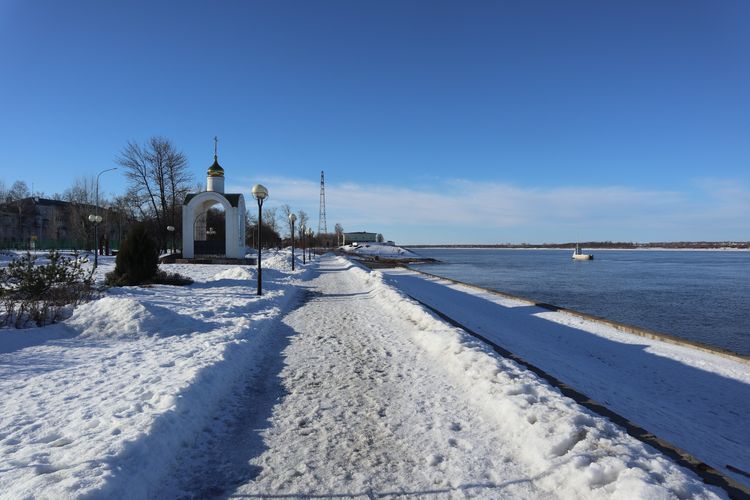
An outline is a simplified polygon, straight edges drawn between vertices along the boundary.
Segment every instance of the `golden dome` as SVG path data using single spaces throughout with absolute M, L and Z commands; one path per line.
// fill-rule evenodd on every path
M 224 170 L 219 164 L 216 155 L 214 158 L 214 163 L 209 167 L 207 171 L 207 175 L 211 177 L 224 177 Z

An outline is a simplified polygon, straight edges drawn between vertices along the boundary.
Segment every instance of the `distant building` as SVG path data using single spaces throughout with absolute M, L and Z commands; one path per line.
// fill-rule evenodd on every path
M 93 248 L 93 226 L 88 220 L 88 216 L 95 213 L 96 209 L 93 205 L 74 203 L 37 197 L 29 197 L 0 204 L 0 248 L 24 249 L 34 247 L 38 249 L 63 248 L 78 249 Z M 122 217 L 117 212 L 100 207 L 98 212 L 103 218 L 100 228 L 100 234 L 116 248 L 124 228 Z
M 377 233 L 361 232 L 343 232 L 343 244 L 345 245 L 353 243 L 373 243 L 379 241 L 379 235 L 382 241 L 382 236 Z

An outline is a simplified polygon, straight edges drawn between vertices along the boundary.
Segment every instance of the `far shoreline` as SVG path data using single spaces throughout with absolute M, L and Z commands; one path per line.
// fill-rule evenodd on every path
M 579 244 L 580 248 L 584 248 L 588 250 L 623 250 L 646 251 L 652 250 L 669 251 L 750 251 L 750 242 L 712 243 L 707 242 L 693 243 L 655 243 L 624 245 L 588 242 Z M 509 250 L 570 250 L 576 247 L 576 243 L 560 243 L 558 244 L 542 244 L 538 245 L 518 244 L 411 244 L 400 245 L 401 247 L 411 249 L 486 249 Z

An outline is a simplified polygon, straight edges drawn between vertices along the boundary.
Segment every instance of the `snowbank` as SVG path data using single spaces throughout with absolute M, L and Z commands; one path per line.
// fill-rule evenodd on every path
M 106 297 L 86 303 L 76 308 L 72 316 L 65 324 L 70 328 L 78 332 L 81 338 L 93 337 L 126 338 L 155 335 L 180 335 L 206 331 L 210 326 L 203 322 L 188 316 L 176 313 L 170 308 L 139 300 L 129 297 L 118 297 Z
M 224 270 L 214 275 L 211 279 L 212 281 L 225 280 L 251 280 L 255 279 L 254 274 L 251 270 L 246 267 L 237 266 L 229 269 Z
M 161 268 L 190 276 L 196 283 L 187 287 L 158 286 L 111 289 L 106 297 L 79 306 L 68 321 L 33 331 L 28 342 L 19 341 L 18 331 L 0 329 L 0 391 L 5 399 L 0 407 L 0 452 L 4 463 L 0 470 L 0 490 L 4 498 L 76 498 L 87 496 L 102 498 L 144 498 L 154 491 L 177 457 L 215 413 L 217 405 L 262 351 L 271 324 L 296 296 L 297 287 L 283 274 L 272 270 L 264 280 L 265 295 L 257 297 L 251 269 L 236 266 L 166 265 Z M 113 260 L 104 259 L 105 268 L 97 271 L 102 275 Z
M 745 420 L 737 416 L 750 414 L 750 364 L 739 360 L 618 330 L 614 326 L 561 311 L 554 311 L 534 306 L 528 302 L 496 294 L 486 290 L 424 275 L 405 269 L 382 270 L 390 283 L 416 299 L 433 307 L 519 356 L 645 429 L 683 450 L 747 487 L 750 482 L 740 471 L 750 471 L 750 438 Z
M 287 273 L 292 273 L 291 266 L 291 248 L 283 250 L 272 250 L 262 254 L 262 264 L 263 268 L 268 268 Z M 303 271 L 301 249 L 297 249 L 295 252 L 295 272 L 299 273 Z
M 584 409 L 539 378 L 510 360 L 501 358 L 462 331 L 451 327 L 434 317 L 418 304 L 385 282 L 382 273 L 357 269 L 365 280 L 370 280 L 381 303 L 409 319 L 417 328 L 411 332 L 412 338 L 441 366 L 452 374 L 472 401 L 484 412 L 486 418 L 492 419 L 516 451 L 516 456 L 538 474 L 540 484 L 550 491 L 567 498 L 667 498 L 673 496 L 680 498 L 714 498 L 724 493 L 719 490 L 713 492 L 689 471 L 684 470 L 656 451 L 631 437 L 609 421 Z
M 347 245 L 339 247 L 342 252 L 356 256 L 389 260 L 404 260 L 408 261 L 415 260 L 423 260 L 424 258 L 417 254 L 407 249 L 398 246 L 381 243 L 362 243 L 355 246 L 351 245 Z

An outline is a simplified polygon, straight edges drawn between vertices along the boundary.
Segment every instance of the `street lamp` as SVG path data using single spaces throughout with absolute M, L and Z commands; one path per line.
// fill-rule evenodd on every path
M 309 243 L 308 247 L 309 255 L 309 259 L 312 263 L 313 258 L 312 256 L 313 236 L 313 232 L 312 228 L 308 228 Z
M 98 264 L 97 260 L 98 250 L 98 234 L 97 230 L 98 224 L 102 221 L 102 217 L 98 215 L 90 214 L 87 219 L 94 224 L 95 232 L 95 238 L 94 245 L 95 255 L 94 268 L 96 268 Z
M 168 227 L 167 225 L 167 229 L 172 235 L 172 252 L 174 255 L 175 251 L 175 228 L 173 225 L 169 225 Z
M 257 267 L 258 265 L 257 274 L 258 274 L 257 281 L 257 294 L 259 297 L 262 293 L 262 279 L 261 256 L 261 242 L 262 214 L 262 206 L 264 201 L 268 196 L 268 189 L 258 183 L 252 187 L 252 196 L 257 200 L 258 206 L 258 252 Z
M 292 213 L 289 216 L 289 220 L 291 224 L 291 228 L 292 258 L 291 260 L 292 264 L 292 271 L 296 270 L 295 269 L 295 258 L 294 253 L 295 249 L 294 234 L 294 226 L 296 219 L 296 215 Z
M 300 227 L 301 232 L 302 244 L 303 264 L 304 266 L 306 263 L 306 252 L 305 248 L 306 230 L 304 223 L 302 223 Z
M 99 178 L 103 173 L 114 170 L 118 170 L 116 166 L 111 168 L 102 170 L 97 174 L 96 181 L 96 194 L 95 211 L 95 215 L 89 215 L 89 221 L 94 222 L 95 226 L 95 250 L 94 269 L 96 269 L 98 265 L 98 254 L 99 250 L 98 233 L 98 224 L 102 221 L 102 217 L 98 215 L 99 189 Z

